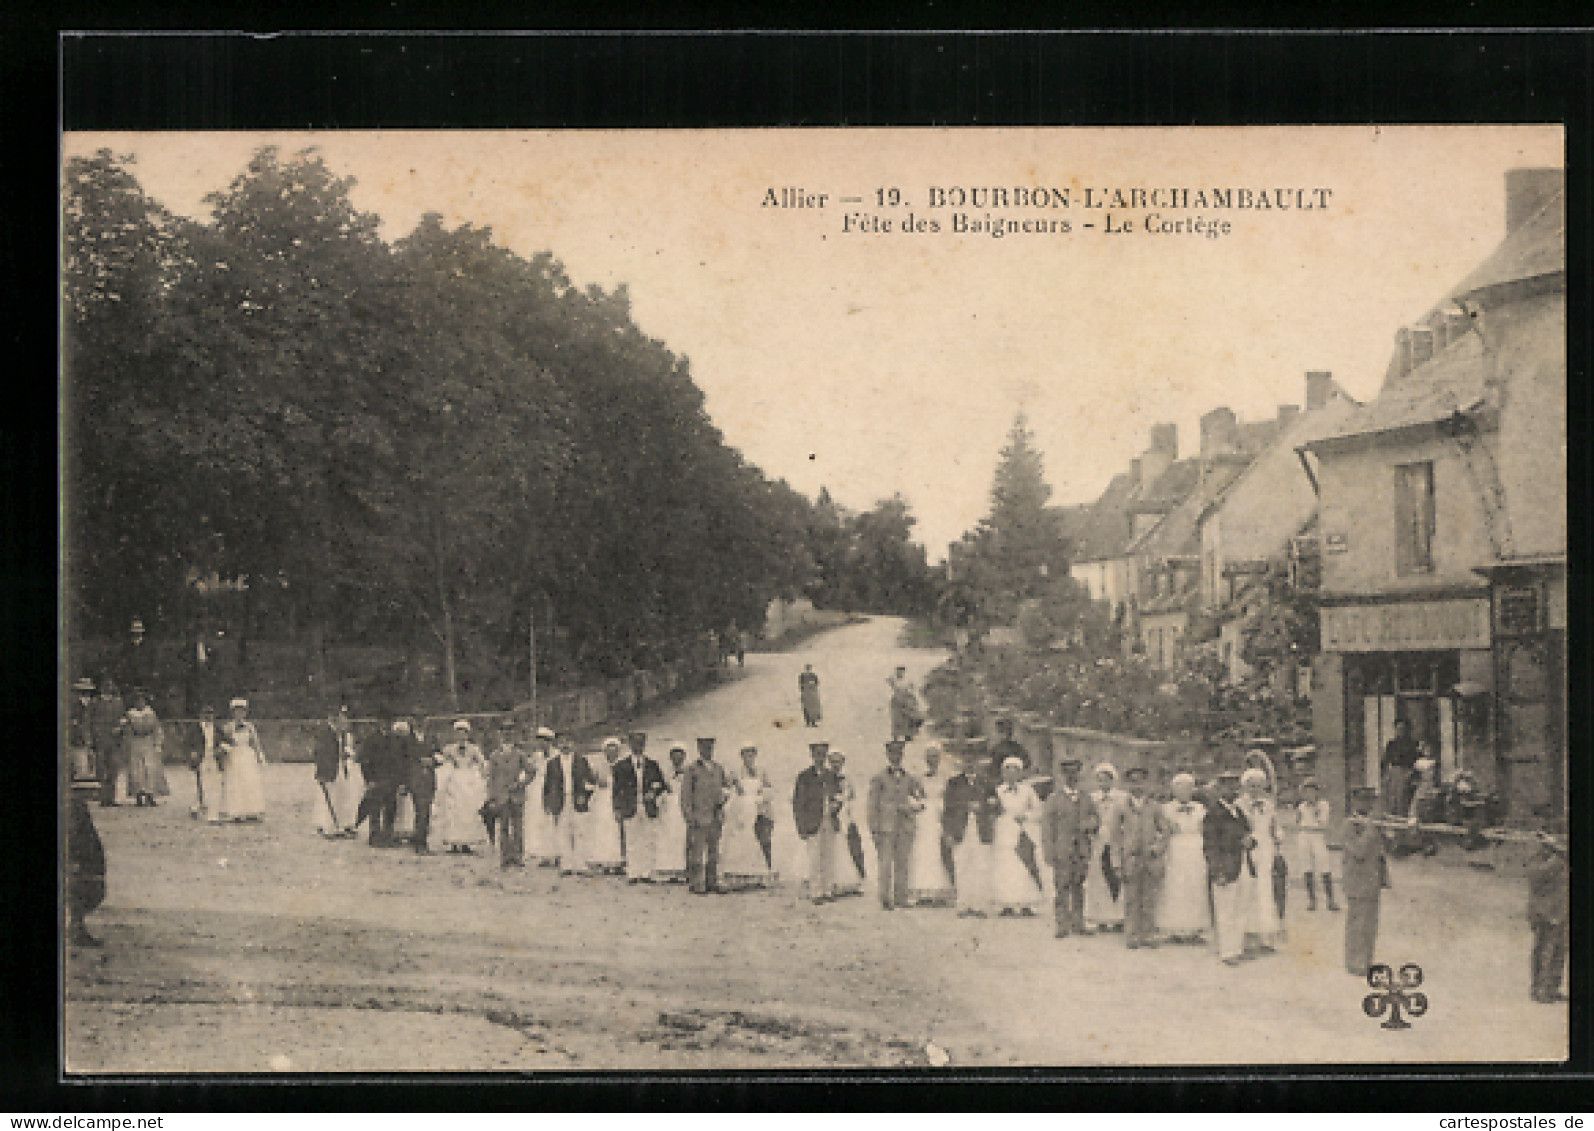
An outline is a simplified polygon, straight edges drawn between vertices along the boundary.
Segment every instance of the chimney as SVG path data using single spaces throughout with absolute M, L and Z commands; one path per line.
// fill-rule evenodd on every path
M 1132 459 L 1130 473 L 1132 481 L 1137 487 L 1143 485 L 1143 466 L 1142 459 L 1137 457 Z
M 1425 326 L 1413 327 L 1410 332 L 1411 352 L 1410 368 L 1414 370 L 1429 361 L 1435 353 L 1435 333 L 1433 329 Z
M 1307 371 L 1306 376 L 1306 410 L 1311 411 L 1325 406 L 1333 396 L 1333 380 L 1331 371 Z
M 1206 456 L 1237 452 L 1240 447 L 1240 434 L 1238 421 L 1232 410 L 1225 406 L 1213 410 L 1202 416 L 1200 422 L 1201 435 L 1200 454 Z
M 1177 458 L 1177 426 L 1171 422 L 1161 422 L 1152 426 L 1150 447 L 1152 451 L 1165 453 L 1172 460 Z
M 1277 405 L 1277 417 L 1278 431 L 1282 432 L 1290 427 L 1301 411 L 1298 405 Z
M 1398 330 L 1396 335 L 1395 366 L 1397 373 L 1397 379 L 1403 379 L 1413 369 L 1413 350 L 1410 329 L 1403 327 Z
M 1555 196 L 1564 191 L 1565 169 L 1549 168 L 1520 168 L 1507 171 L 1505 175 L 1506 215 L 1506 234 L 1514 232 L 1537 213 Z

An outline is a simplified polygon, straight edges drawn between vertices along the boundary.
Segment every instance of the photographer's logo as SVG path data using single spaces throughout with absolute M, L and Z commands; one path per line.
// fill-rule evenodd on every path
M 1385 1029 L 1409 1029 L 1411 1024 L 1403 1018 L 1403 1013 L 1413 1018 L 1422 1017 L 1428 1010 L 1428 997 L 1417 990 L 1423 983 L 1422 967 L 1414 963 L 1407 963 L 1400 968 L 1398 976 L 1390 966 L 1377 963 L 1368 969 L 1367 982 L 1375 992 L 1366 995 L 1362 1003 L 1365 1014 L 1374 1019 L 1389 1014 L 1381 1027 Z

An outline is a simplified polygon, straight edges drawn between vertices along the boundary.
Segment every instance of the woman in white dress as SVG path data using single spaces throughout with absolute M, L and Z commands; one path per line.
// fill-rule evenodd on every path
M 942 750 L 938 744 L 930 743 L 925 750 L 926 767 L 921 782 L 925 790 L 925 809 L 918 815 L 909 866 L 909 900 L 915 906 L 949 906 L 954 900 L 954 887 L 943 857 L 941 832 L 947 777 L 940 772 Z
M 332 814 L 342 827 L 333 827 L 324 831 L 353 837 L 355 830 L 355 823 L 360 803 L 366 793 L 363 773 L 357 761 L 352 727 L 345 709 L 341 716 L 343 725 L 338 730 L 339 758 L 337 776 L 326 788 L 333 805 Z
M 235 821 L 261 821 L 266 813 L 261 771 L 267 762 L 255 723 L 248 719 L 249 702 L 242 697 L 231 700 L 230 707 L 232 718 L 226 728 L 226 741 L 222 749 L 222 771 L 225 777 L 223 818 Z
M 1164 813 L 1173 831 L 1168 844 L 1166 867 L 1157 913 L 1157 926 L 1172 942 L 1200 942 L 1210 927 L 1210 907 L 1208 889 L 1208 869 L 1204 853 L 1203 827 L 1206 810 L 1204 805 L 1194 800 L 1195 780 L 1189 773 L 1178 773 L 1171 781 L 1174 799 L 1164 804 Z
M 1270 953 L 1282 943 L 1284 935 L 1273 887 L 1274 859 L 1282 855 L 1282 836 L 1273 801 L 1268 795 L 1268 777 L 1264 770 L 1254 766 L 1244 771 L 1241 778 L 1242 796 L 1240 807 L 1250 824 L 1255 845 L 1249 853 L 1255 868 L 1242 867 L 1236 900 L 1239 905 L 1246 945 Z
M 549 868 L 557 865 L 558 853 L 555 837 L 555 827 L 542 802 L 542 791 L 546 769 L 550 756 L 549 745 L 554 739 L 553 730 L 541 726 L 537 731 L 537 742 L 532 757 L 535 769 L 526 791 L 525 818 L 525 855 L 527 862 Z
M 1103 762 L 1096 767 L 1097 788 L 1089 795 L 1101 822 L 1092 837 L 1085 888 L 1084 916 L 1087 930 L 1123 931 L 1122 887 L 1119 872 L 1122 866 L 1121 851 L 1115 840 L 1119 812 L 1127 795 L 1117 788 L 1118 772 L 1111 763 Z
M 157 797 L 168 796 L 170 792 L 163 766 L 164 736 L 160 722 L 149 702 L 147 693 L 136 687 L 132 694 L 132 705 L 121 720 L 128 770 L 128 791 L 138 807 L 155 806 Z
M 761 815 L 769 819 L 772 808 L 772 787 L 763 771 L 756 766 L 757 750 L 753 745 L 744 745 L 741 750 L 742 766 L 730 775 L 731 791 L 725 814 L 725 828 L 720 857 L 720 876 L 726 885 L 735 888 L 763 888 L 773 884 L 774 875 L 758 838 L 758 820 Z
M 838 822 L 842 834 L 835 853 L 835 879 L 832 891 L 833 896 L 862 895 L 865 879 L 856 853 L 859 836 L 853 812 L 856 791 L 843 771 L 845 757 L 841 752 L 833 749 L 829 755 L 829 765 L 839 784 L 839 805 Z
M 580 838 L 581 856 L 589 871 L 600 874 L 618 874 L 624 871 L 624 859 L 618 822 L 615 817 L 612 797 L 613 765 L 622 754 L 622 744 L 616 736 L 604 740 L 602 755 L 588 758 L 588 764 L 593 770 L 596 785 L 590 797 L 587 813 L 582 815 Z
M 451 854 L 473 854 L 487 842 L 487 832 L 480 813 L 486 801 L 486 762 L 479 746 L 469 740 L 468 731 L 463 733 L 456 723 L 457 740 L 443 748 L 444 762 L 437 769 L 436 798 L 434 806 L 433 829 Z
M 673 883 L 686 881 L 686 847 L 687 829 L 680 806 L 681 786 L 687 762 L 687 751 L 682 743 L 672 743 L 668 745 L 669 766 L 664 769 L 669 792 L 659 798 L 659 823 L 656 836 L 654 879 L 658 882 Z
M 1038 844 L 1040 837 L 1039 825 L 1042 809 L 1040 801 L 1029 784 L 1022 780 L 1025 765 L 1018 757 L 1008 757 L 1002 764 L 1003 781 L 996 791 L 1000 809 L 996 824 L 994 844 L 995 856 L 992 877 L 993 902 L 1002 916 L 1033 916 L 1044 894 L 1019 852 L 1021 837 L 1027 834 L 1032 842 Z

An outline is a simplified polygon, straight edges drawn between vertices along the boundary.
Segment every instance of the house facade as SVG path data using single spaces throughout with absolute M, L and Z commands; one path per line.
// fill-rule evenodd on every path
M 1447 781 L 1464 770 L 1507 802 L 1510 819 L 1522 823 L 1565 810 L 1565 299 L 1563 175 L 1557 170 L 1519 170 L 1507 177 L 1507 236 L 1500 248 L 1417 325 L 1400 331 L 1383 390 L 1335 431 L 1301 445 L 1319 487 L 1321 657 L 1315 674 L 1314 719 L 1321 776 L 1335 785 L 1333 800 L 1342 805 L 1349 787 L 1379 784 L 1384 750 L 1401 719 L 1431 752 Z

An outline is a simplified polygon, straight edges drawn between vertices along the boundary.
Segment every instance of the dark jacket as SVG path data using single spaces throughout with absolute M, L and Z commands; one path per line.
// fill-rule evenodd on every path
M 1378 899 L 1387 873 L 1385 834 L 1379 827 L 1368 822 L 1353 820 L 1347 821 L 1345 841 L 1342 854 L 1342 887 L 1347 900 Z
M 944 799 L 943 818 L 943 833 L 951 842 L 961 844 L 965 836 L 970 816 L 974 816 L 976 833 L 981 844 L 993 844 L 999 806 L 994 787 L 986 778 L 961 773 L 949 779 Z
M 563 813 L 568 799 L 576 812 L 587 813 L 591 796 L 596 787 L 596 777 L 584 755 L 577 753 L 571 757 L 571 781 L 567 784 L 562 757 L 557 753 L 549 758 L 544 771 L 543 800 L 544 811 L 556 817 Z
M 643 755 L 640 776 L 637 769 L 635 754 L 616 761 L 613 770 L 612 800 L 615 817 L 629 821 L 637 816 L 639 800 L 647 818 L 658 818 L 658 797 L 669 790 L 658 762 Z
M 1566 856 L 1546 845 L 1530 862 L 1528 870 L 1529 893 L 1528 916 L 1531 922 L 1563 922 L 1567 921 L 1568 895 L 1568 868 Z
M 722 819 L 729 781 L 725 769 L 716 762 L 699 759 L 688 766 L 682 777 L 680 791 L 680 806 L 686 825 L 696 827 L 711 826 Z
M 810 838 L 819 832 L 829 813 L 829 801 L 839 791 L 839 784 L 834 774 L 827 770 L 822 771 L 812 766 L 797 774 L 793 797 L 794 825 L 800 838 Z
M 1071 797 L 1063 786 L 1059 785 L 1045 801 L 1041 825 L 1041 846 L 1044 859 L 1050 866 L 1078 882 L 1083 880 L 1088 868 L 1091 837 L 1099 826 L 1099 817 L 1089 794 L 1081 789 L 1075 789 Z
M 1237 802 L 1232 810 L 1220 799 L 1214 796 L 1210 800 L 1203 822 L 1203 846 L 1210 877 L 1213 883 L 1227 884 L 1237 882 L 1244 866 L 1246 843 L 1250 836 L 1250 824 Z
M 385 786 L 397 786 L 405 779 L 406 755 L 412 741 L 388 731 L 381 731 L 366 741 L 357 756 L 367 785 Z
M 331 724 L 325 724 L 317 727 L 313 739 L 313 752 L 315 771 L 315 781 L 328 784 L 336 780 L 341 759 L 339 734 Z
M 537 771 L 536 761 L 522 748 L 512 744 L 501 744 L 488 756 L 487 775 L 487 792 L 488 802 L 495 805 L 524 804 L 526 790 Z

